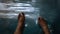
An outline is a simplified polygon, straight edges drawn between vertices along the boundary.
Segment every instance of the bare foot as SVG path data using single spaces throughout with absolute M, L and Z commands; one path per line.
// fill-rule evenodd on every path
M 23 26 L 24 25 L 25 17 L 24 13 L 20 13 L 22 14 L 19 14 L 18 19 L 18 25 Z
M 22 34 L 23 29 L 24 25 L 25 17 L 24 13 L 22 13 L 18 15 L 18 24 L 15 32 L 13 33 L 16 34 Z
M 41 17 L 39 17 L 38 20 L 39 25 L 40 25 L 43 30 L 45 34 L 50 34 L 50 32 L 48 28 L 48 26 L 45 20 Z
M 38 20 L 39 25 L 42 26 L 46 26 L 47 25 L 46 20 L 45 20 L 41 17 L 39 17 Z

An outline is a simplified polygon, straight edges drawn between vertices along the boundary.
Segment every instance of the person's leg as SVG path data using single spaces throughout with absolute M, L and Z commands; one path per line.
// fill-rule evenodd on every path
M 24 13 L 20 13 L 22 14 L 19 14 L 18 19 L 18 24 L 15 32 L 13 33 L 16 34 L 22 34 L 22 32 L 24 25 L 25 18 Z
M 20 13 L 22 14 L 19 14 L 18 19 L 18 24 L 15 32 L 13 33 L 16 34 L 22 34 L 22 32 L 24 25 L 25 18 L 24 13 Z M 50 34 L 49 29 L 48 31 L 48 26 L 46 22 L 43 18 L 39 17 L 38 19 L 38 23 L 40 27 L 41 26 L 45 34 Z
M 44 32 L 44 34 L 50 34 L 50 32 L 48 28 L 48 26 L 45 20 L 41 17 L 39 17 L 38 20 L 39 25 L 40 25 Z

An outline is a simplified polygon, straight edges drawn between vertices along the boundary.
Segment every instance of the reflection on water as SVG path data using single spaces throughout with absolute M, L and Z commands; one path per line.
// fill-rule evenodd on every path
M 41 2 L 42 0 L 0 0 L 1 2 L 0 2 L 0 32 L 1 34 L 5 34 L 6 33 L 6 34 L 13 34 L 14 31 L 17 25 L 17 18 L 19 13 L 24 12 L 25 13 L 26 20 L 25 20 L 25 30 L 23 31 L 24 34 L 43 34 L 42 29 L 41 28 L 39 28 L 37 20 L 40 14 L 45 17 L 46 16 L 48 19 L 47 19 L 47 22 L 49 19 L 53 19 L 51 17 L 50 18 L 47 15 L 50 15 L 51 16 L 52 13 L 54 15 L 52 12 L 48 12 L 49 6 L 47 4 L 46 5 L 42 3 L 42 5 L 41 5 Z M 49 28 L 52 26 L 49 23 L 48 26 L 49 26 Z M 40 8 L 42 8 L 40 9 Z M 42 11 L 40 12 L 40 11 Z M 47 13 L 45 14 L 45 13 Z M 1 3 L 2 2 L 2 3 Z M 47 12 L 48 12 L 48 13 Z M 55 12 L 54 12 L 55 13 Z M 52 31 L 52 30 L 51 31 Z
M 36 34 L 41 33 L 41 31 L 37 24 L 37 19 L 39 16 L 39 8 L 38 7 L 34 7 L 34 5 L 36 1 L 35 0 L 29 1 L 25 2 L 27 1 L 24 2 L 24 0 L 22 4 L 22 0 L 21 1 L 20 3 L 14 3 L 12 0 L 12 2 L 10 1 L 6 2 L 8 1 L 3 1 L 7 3 L 0 3 L 0 20 L 1 26 L 0 24 L 1 30 L 0 31 L 3 31 L 0 33 L 3 34 L 5 33 L 8 34 L 13 34 L 14 31 L 17 25 L 17 18 L 19 13 L 24 12 L 25 14 L 25 18 L 26 16 L 25 21 L 25 28 L 23 32 L 25 34 L 34 34 L 32 33 Z M 18 2 L 20 0 L 15 0 L 15 2 Z M 33 5 L 32 3 L 33 1 Z M 36 28 L 36 29 L 35 30 L 35 28 Z M 2 32 L 5 32 L 3 33 Z

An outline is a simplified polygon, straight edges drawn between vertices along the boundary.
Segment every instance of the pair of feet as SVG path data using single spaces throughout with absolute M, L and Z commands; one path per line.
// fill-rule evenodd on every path
M 26 14 L 22 13 L 18 15 L 18 24 L 15 32 L 13 33 L 16 34 L 22 34 L 22 30 L 24 25 L 25 19 L 25 15 Z M 49 29 L 48 31 L 48 27 L 45 20 L 41 17 L 40 18 L 39 16 L 38 21 L 39 26 L 41 26 L 45 34 L 50 34 Z
M 23 26 L 25 19 L 25 15 L 26 14 L 22 13 L 18 15 L 18 24 L 22 26 Z M 46 21 L 41 17 L 39 17 L 38 20 L 38 24 L 41 26 L 45 26 L 46 25 Z

